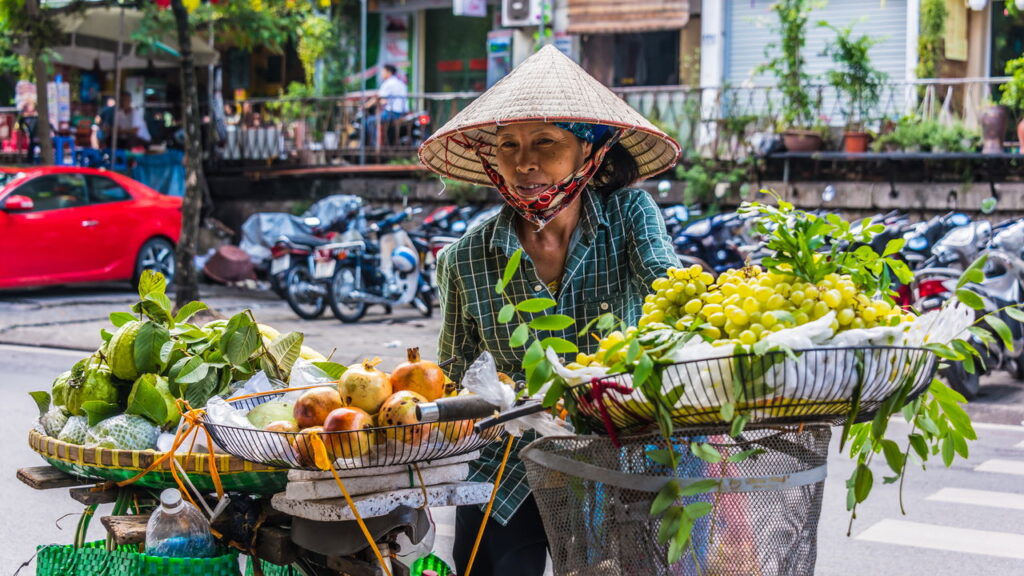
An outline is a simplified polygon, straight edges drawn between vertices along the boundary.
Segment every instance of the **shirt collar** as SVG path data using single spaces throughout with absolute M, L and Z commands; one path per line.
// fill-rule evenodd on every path
M 519 240 L 515 232 L 515 221 L 516 213 L 511 206 L 505 205 L 496 219 L 494 230 L 491 237 L 490 246 L 492 250 L 500 250 L 510 257 L 513 252 L 521 247 Z M 582 196 L 583 208 L 579 225 L 583 232 L 581 239 L 588 243 L 595 237 L 598 226 L 608 226 L 603 204 L 592 190 L 588 189 Z

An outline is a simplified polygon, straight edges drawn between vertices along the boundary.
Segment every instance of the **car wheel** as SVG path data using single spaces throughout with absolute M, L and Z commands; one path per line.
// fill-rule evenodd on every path
M 173 285 L 175 270 L 175 249 L 171 242 L 162 238 L 152 238 L 144 243 L 137 256 L 135 266 L 135 270 L 132 284 L 137 286 L 144 270 L 151 270 L 161 273 L 165 278 L 169 286 Z

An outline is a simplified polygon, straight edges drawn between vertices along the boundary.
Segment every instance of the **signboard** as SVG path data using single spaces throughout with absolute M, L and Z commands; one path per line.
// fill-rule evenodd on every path
M 506 29 L 490 31 L 487 37 L 487 89 L 492 86 L 512 70 L 512 53 L 513 31 Z
M 486 0 L 453 0 L 453 15 L 458 16 L 487 17 L 487 4 Z

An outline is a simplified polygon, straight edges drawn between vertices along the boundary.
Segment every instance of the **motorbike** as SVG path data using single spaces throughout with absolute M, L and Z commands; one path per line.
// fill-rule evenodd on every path
M 311 235 L 297 234 L 289 236 L 282 236 L 274 247 L 279 255 L 271 264 L 271 276 L 284 270 L 284 297 L 290 308 L 302 319 L 314 319 L 322 315 L 326 308 L 328 287 L 334 275 L 338 260 L 344 260 L 349 252 L 363 249 L 366 245 L 360 240 L 354 239 L 334 241 Z M 292 265 L 293 258 L 298 262 Z
M 382 145 L 408 147 L 415 148 L 422 144 L 432 132 L 431 126 L 432 120 L 429 112 L 425 110 L 416 110 L 407 113 L 385 124 L 382 129 L 384 136 Z M 361 113 L 354 116 L 351 124 L 348 129 L 350 147 L 358 148 L 363 136 L 366 117 Z
M 684 264 L 699 264 L 705 269 L 717 274 L 729 269 L 737 269 L 745 266 L 745 258 L 740 248 L 747 243 L 738 232 L 743 225 L 743 217 L 736 213 L 722 213 L 698 220 L 685 226 L 673 239 L 676 253 Z
M 962 213 L 953 212 L 939 216 L 911 225 L 904 231 L 903 236 L 905 243 L 901 252 L 908 265 L 913 269 L 919 269 L 930 255 L 933 247 L 942 237 L 955 228 L 967 225 L 970 221 L 969 217 Z
M 370 225 L 369 230 L 375 239 L 365 241 L 361 248 L 346 252 L 330 279 L 327 291 L 327 300 L 335 317 L 346 323 L 356 322 L 365 314 L 368 304 L 389 305 L 410 304 L 426 317 L 431 317 L 433 309 L 433 290 L 429 282 L 429 273 L 424 268 L 424 261 L 419 255 L 424 246 L 418 246 L 402 225 L 416 211 L 411 208 L 407 208 Z

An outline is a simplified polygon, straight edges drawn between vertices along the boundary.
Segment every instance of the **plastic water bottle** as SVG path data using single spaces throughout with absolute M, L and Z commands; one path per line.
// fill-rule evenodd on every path
M 196 558 L 212 557 L 217 555 L 216 545 L 211 533 L 208 521 L 195 506 L 183 500 L 179 490 L 171 488 L 163 491 L 160 496 L 160 506 L 151 516 L 147 524 L 146 533 L 146 554 L 153 556 Z

